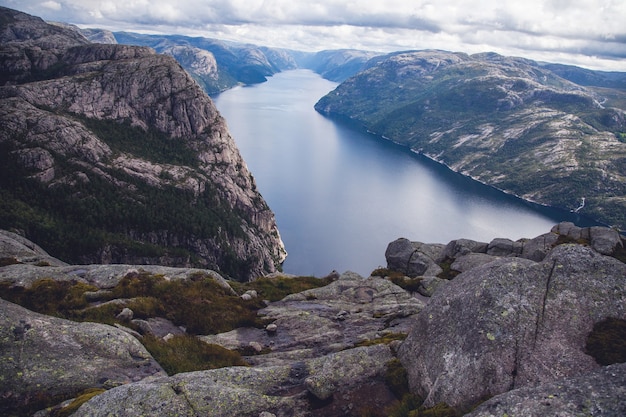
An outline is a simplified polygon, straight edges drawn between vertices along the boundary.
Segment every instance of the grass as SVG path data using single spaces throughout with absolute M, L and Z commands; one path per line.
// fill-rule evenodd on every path
M 238 352 L 229 350 L 218 345 L 210 344 L 204 342 L 194 336 L 188 335 L 180 335 L 174 336 L 166 341 L 160 338 L 150 335 L 146 335 L 142 338 L 142 342 L 148 351 L 169 375 L 185 372 L 213 369 L 224 367 L 237 366 L 249 366 Z
M 332 283 L 334 278 L 298 277 L 293 278 L 282 276 L 271 278 L 263 277 L 251 282 L 245 283 L 230 283 L 237 292 L 242 293 L 248 290 L 253 290 L 257 291 L 259 298 L 267 300 L 271 302 L 278 301 L 290 294 L 297 293 L 310 289 L 322 287 Z

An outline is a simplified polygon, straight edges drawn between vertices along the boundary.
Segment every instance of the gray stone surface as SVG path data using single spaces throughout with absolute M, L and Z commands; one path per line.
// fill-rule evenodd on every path
M 480 405 L 476 410 L 465 417 L 500 417 L 505 416 L 544 417 L 586 416 L 619 417 L 626 416 L 626 364 L 617 364 L 601 368 L 595 371 L 572 378 L 561 379 L 554 382 L 533 387 L 519 388 L 497 396 Z
M 315 359 L 277 366 L 261 367 L 234 367 L 180 374 L 170 377 L 124 385 L 110 390 L 85 403 L 73 416 L 78 417 L 97 417 L 102 416 L 133 417 L 141 415 L 224 417 L 240 416 L 245 417 L 255 417 L 264 412 L 274 414 L 278 417 L 305 416 L 311 415 L 307 392 L 324 399 L 349 393 L 355 388 L 382 378 L 385 370 L 385 363 L 393 357 L 388 347 L 383 345 L 351 349 Z
M 438 244 L 429 244 L 418 242 L 412 242 L 405 238 L 399 238 L 388 245 L 385 254 L 388 268 L 395 271 L 399 271 L 410 277 L 425 276 L 435 276 L 443 270 L 437 265 L 436 261 L 440 256 L 446 245 Z
M 202 340 L 232 349 L 243 348 L 253 341 L 272 351 L 264 355 L 249 357 L 250 363 L 257 364 L 301 360 L 349 348 L 360 342 L 377 338 L 390 333 L 406 333 L 410 325 L 410 318 L 424 307 L 424 303 L 412 297 L 404 290 L 387 280 L 377 277 L 364 278 L 354 272 L 346 272 L 336 281 L 326 286 L 290 295 L 278 302 L 272 303 L 259 313 L 272 321 L 277 327 L 276 333 L 268 333 L 265 329 L 241 328 L 223 334 L 202 336 Z
M 66 398 L 71 398 L 85 389 L 97 387 L 109 387 L 140 380 L 152 376 L 165 375 L 161 368 L 139 342 L 132 336 L 114 327 L 93 323 L 77 323 L 32 312 L 19 306 L 0 299 L 0 412 L 28 405 L 39 396 Z
M 453 406 L 466 406 L 482 398 L 502 393 L 515 388 L 552 382 L 562 377 L 579 375 L 599 367 L 584 351 L 585 341 L 594 324 L 608 317 L 626 318 L 626 265 L 613 258 L 604 256 L 583 245 L 559 245 L 540 263 L 520 258 L 502 258 L 459 275 L 442 291 L 435 293 L 426 308 L 416 316 L 415 324 L 399 351 L 399 356 L 407 369 L 412 390 L 426 398 L 426 405 L 432 406 L 443 401 Z

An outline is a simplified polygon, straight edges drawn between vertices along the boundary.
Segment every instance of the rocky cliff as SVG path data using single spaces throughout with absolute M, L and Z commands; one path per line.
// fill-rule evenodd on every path
M 37 18 L 2 7 L 0 23 L 0 124 L 0 186 L 1 198 L 0 225 L 6 228 L 15 228 L 44 245 L 56 256 L 71 262 L 123 262 L 208 266 L 236 279 L 247 280 L 277 270 L 286 255 L 273 215 L 261 196 L 222 119 L 210 99 L 174 59 L 144 47 L 92 44 L 75 31 L 47 24 Z
M 347 80 L 317 103 L 316 108 L 321 113 L 347 120 L 384 137 L 409 147 L 447 165 L 454 170 L 529 200 L 580 212 L 607 224 L 626 229 L 626 92 L 617 88 L 599 88 L 595 86 L 619 86 L 620 77 L 610 74 L 565 70 L 559 67 L 542 65 L 528 60 L 489 54 L 470 55 L 440 51 L 417 51 L 392 54 L 384 58 L 374 58 L 366 70 Z M 574 80 L 584 79 L 586 86 L 576 84 L 552 72 L 550 68 Z
M 624 239 L 611 228 L 580 228 L 564 222 L 541 236 L 516 241 L 500 238 L 485 243 L 460 238 L 445 244 L 422 243 L 403 238 L 390 243 L 386 251 L 387 265 L 366 278 L 350 272 L 317 279 L 273 275 L 245 284 L 225 280 L 213 271 L 145 265 L 67 265 L 49 256 L 42 248 L 14 233 L 0 231 L 0 384 L 0 413 L 23 416 L 48 406 L 37 415 L 109 416 L 132 417 L 143 415 L 181 416 L 314 416 L 337 417 L 438 415 L 443 416 L 568 416 L 573 415 L 618 416 L 626 414 L 626 272 Z M 75 321 L 100 321 L 108 325 Z

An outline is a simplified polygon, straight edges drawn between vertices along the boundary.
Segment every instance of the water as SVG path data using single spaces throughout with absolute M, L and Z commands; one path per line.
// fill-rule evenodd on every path
M 368 276 L 375 268 L 386 265 L 384 253 L 388 243 L 400 237 L 428 243 L 446 243 L 459 237 L 488 242 L 498 236 L 514 240 L 524 237 L 531 238 L 549 231 L 553 225 L 563 220 L 577 221 L 576 215 L 564 211 L 533 205 L 462 176 L 428 159 L 378 137 L 357 131 L 318 114 L 313 107 L 318 100 L 337 85 L 308 70 L 295 70 L 277 74 L 263 84 L 231 89 L 214 98 L 217 107 L 226 119 L 231 133 L 256 180 L 259 190 L 275 214 L 280 232 L 289 255 L 283 266 L 285 273 L 323 276 L 334 270 L 341 272 L 349 270 Z

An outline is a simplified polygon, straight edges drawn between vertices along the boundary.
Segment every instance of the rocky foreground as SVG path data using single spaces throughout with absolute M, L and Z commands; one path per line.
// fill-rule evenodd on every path
M 45 278 L 87 286 L 87 308 L 114 303 L 119 313 L 114 325 L 72 321 L 37 313 L 0 298 L 0 411 L 5 415 L 29 415 L 34 404 L 47 404 L 37 415 L 113 416 L 350 416 L 423 415 L 424 410 L 446 410 L 444 415 L 497 416 L 621 416 L 626 414 L 626 276 L 624 241 L 616 231 L 604 228 L 583 228 L 564 222 L 545 235 L 514 242 L 504 238 L 482 243 L 462 238 L 445 244 L 429 244 L 400 239 L 389 244 L 386 254 L 388 267 L 365 278 L 351 272 L 329 276 L 327 285 L 289 295 L 278 301 L 267 301 L 258 313 L 264 324 L 213 334 L 198 334 L 197 339 L 242 353 L 248 365 L 168 374 L 142 345 L 148 336 L 167 340 L 190 330 L 159 316 L 136 318 L 126 298 L 102 302 L 103 296 L 139 270 L 170 282 L 195 280 L 201 272 L 232 298 L 248 304 L 265 294 L 246 291 L 209 270 L 130 265 L 67 265 L 47 255 L 40 247 L 10 232 L 0 233 L 0 279 L 3 297 L 33 288 Z M 406 399 L 420 399 L 411 406 Z

